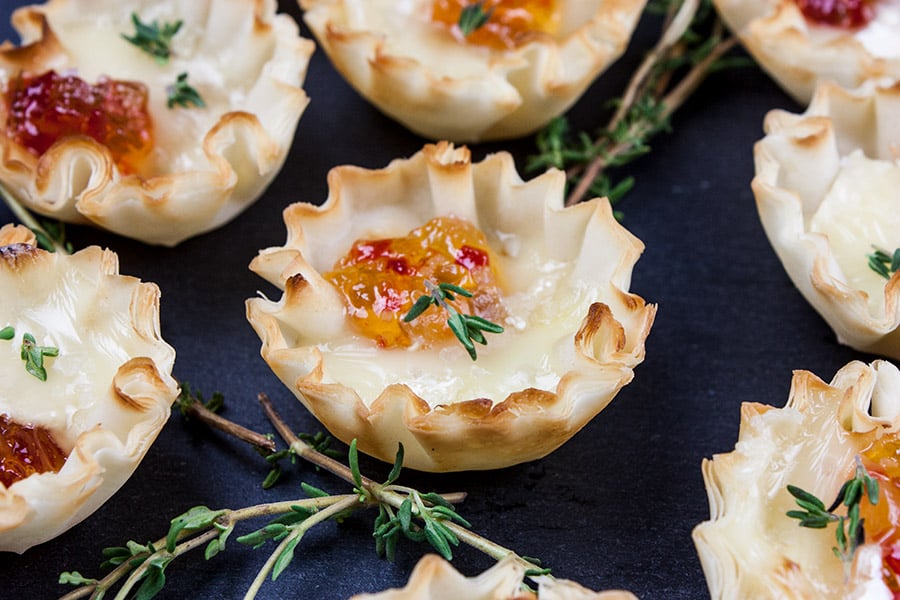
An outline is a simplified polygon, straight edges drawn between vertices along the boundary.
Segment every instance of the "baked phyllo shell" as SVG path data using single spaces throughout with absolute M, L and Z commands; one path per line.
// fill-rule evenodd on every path
M 900 83 L 889 86 L 868 85 L 850 92 L 832 84 L 822 84 L 805 114 L 797 115 L 778 110 L 770 112 L 765 119 L 766 136 L 755 146 L 756 175 L 752 183 L 760 218 L 771 243 L 795 285 L 835 331 L 840 342 L 862 351 L 900 358 L 900 287 L 897 273 L 886 279 L 868 266 L 868 256 L 879 250 L 891 256 L 900 245 L 900 217 L 896 209 L 897 190 L 900 185 Z
M 23 42 L 19 48 L 8 43 L 0 47 L 0 86 L 5 90 L 21 73 L 36 75 L 50 71 L 75 75 L 92 85 L 103 77 L 145 85 L 148 93 L 147 109 L 152 120 L 153 149 L 134 172 L 123 172 L 107 147 L 84 135 L 64 136 L 38 156 L 16 142 L 8 130 L 9 106 L 0 101 L 0 181 L 26 206 L 43 215 L 74 223 L 87 223 L 148 243 L 171 246 L 230 221 L 259 197 L 283 165 L 308 98 L 301 87 L 314 43 L 299 37 L 297 24 L 287 15 L 276 14 L 275 0 L 197 0 L 193 2 L 120 0 L 51 0 L 48 4 L 24 7 L 14 12 L 12 22 Z M 164 65 L 122 37 L 136 34 L 132 16 L 162 26 L 182 22 L 171 43 L 172 56 Z M 187 74 L 187 83 L 198 91 L 206 106 L 168 107 L 169 89 L 183 72 Z
M 534 600 L 538 598 L 545 600 L 636 600 L 636 596 L 628 592 L 618 590 L 599 592 L 591 591 L 572 581 L 547 577 L 537 577 L 538 587 L 537 594 L 521 588 L 525 573 L 525 567 L 511 558 L 503 559 L 489 569 L 474 577 L 466 577 L 454 569 L 449 562 L 434 554 L 428 554 L 421 558 L 414 569 L 406 586 L 399 589 L 391 589 L 376 593 L 355 595 L 351 600 L 453 600 L 463 598 L 470 600 Z
M 0 289 L 4 298 L 0 312 L 0 328 L 13 327 L 16 336 L 0 343 L 0 415 L 19 424 L 44 428 L 67 457 L 60 470 L 32 474 L 7 486 L 0 483 L 0 550 L 19 552 L 57 536 L 90 515 L 127 481 L 166 422 L 179 387 L 171 375 L 175 351 L 161 339 L 159 325 L 159 291 L 156 285 L 119 274 L 116 254 L 93 246 L 69 256 L 37 249 L 33 235 L 25 227 L 8 225 L 0 229 Z M 27 333 L 38 345 L 58 348 L 58 356 L 45 358 L 46 380 L 42 381 L 27 371 L 20 352 Z
M 882 548 L 875 542 L 860 546 L 848 571 L 832 550 L 835 545 L 834 523 L 827 530 L 799 527 L 798 522 L 785 513 L 798 508 L 786 486 L 798 486 L 829 504 L 856 469 L 856 458 L 880 438 L 897 438 L 900 425 L 900 372 L 890 363 L 878 360 L 869 365 L 854 361 L 841 368 L 829 384 L 807 371 L 795 371 L 787 405 L 781 409 L 751 401 L 742 405 L 739 437 L 734 450 L 703 461 L 702 469 L 710 506 L 710 519 L 694 528 L 693 535 L 712 599 L 751 598 L 830 599 L 894 597 L 882 579 Z
M 845 87 L 857 87 L 866 81 L 886 78 L 891 81 L 900 80 L 900 4 L 895 0 L 877 0 L 873 3 L 874 19 L 864 26 L 856 28 L 842 28 L 811 23 L 803 15 L 796 0 L 712 0 L 725 23 L 736 33 L 747 50 L 766 71 L 795 99 L 805 105 L 810 99 L 819 80 L 834 81 Z
M 409 159 L 396 160 L 380 171 L 340 166 L 329 173 L 329 197 L 321 207 L 298 202 L 284 210 L 288 233 L 285 245 L 262 250 L 250 267 L 285 292 L 277 302 L 261 296 L 247 301 L 247 316 L 262 341 L 262 356 L 281 380 L 330 431 L 346 443 L 357 437 L 360 450 L 392 462 L 399 443 L 404 445 L 407 466 L 429 472 L 497 468 L 542 457 L 566 441 L 603 409 L 633 376 L 633 368 L 644 359 L 644 345 L 657 308 L 628 291 L 632 269 L 644 246 L 616 221 L 605 198 L 563 209 L 565 174 L 553 170 L 526 183 L 517 175 L 511 156 L 500 152 L 473 164 L 468 149 L 445 143 L 429 145 Z M 506 332 L 492 336 L 473 362 L 459 343 L 433 348 L 384 348 L 349 331 L 343 296 L 324 276 L 357 240 L 402 236 L 436 216 L 454 216 L 471 222 L 486 235 L 504 291 Z
M 365 98 L 390 117 L 427 139 L 470 142 L 513 138 L 531 134 L 568 109 L 586 89 L 624 51 L 644 7 L 646 0 L 559 0 L 560 22 L 557 34 L 535 34 L 527 44 L 499 50 L 461 42 L 431 21 L 431 0 L 362 2 L 358 0 L 300 0 L 305 20 L 337 70 Z

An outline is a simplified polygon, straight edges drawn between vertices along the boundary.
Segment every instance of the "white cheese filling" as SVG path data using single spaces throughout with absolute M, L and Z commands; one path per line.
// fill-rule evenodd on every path
M 877 247 L 891 255 L 900 245 L 900 164 L 866 158 L 861 151 L 855 151 L 846 157 L 831 187 L 810 222 L 810 230 L 827 236 L 835 257 L 849 285 L 868 294 L 870 311 L 876 315 L 884 311 L 884 286 L 887 281 L 868 266 L 867 256 Z

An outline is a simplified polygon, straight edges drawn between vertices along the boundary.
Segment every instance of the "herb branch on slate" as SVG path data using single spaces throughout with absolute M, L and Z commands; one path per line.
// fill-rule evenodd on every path
M 351 493 L 333 494 L 307 484 L 301 484 L 305 497 L 291 500 L 260 504 L 238 509 L 211 509 L 205 506 L 196 506 L 173 518 L 166 536 L 145 544 L 129 540 L 125 545 L 103 549 L 104 562 L 100 569 L 112 569 L 102 578 L 85 577 L 78 571 L 63 572 L 58 579 L 60 584 L 79 586 L 60 600 L 73 600 L 86 597 L 99 598 L 118 586 L 114 599 L 123 599 L 134 591 L 136 599 L 148 600 L 158 594 L 166 584 L 165 569 L 176 559 L 198 548 L 204 548 L 204 559 L 210 560 L 223 551 L 239 525 L 254 519 L 269 519 L 262 526 L 234 538 L 237 543 L 254 549 L 275 546 L 245 593 L 245 599 L 255 598 L 268 578 L 276 579 L 293 562 L 296 549 L 306 532 L 315 526 L 330 521 L 339 522 L 361 508 L 371 507 L 379 509 L 374 524 L 375 551 L 381 556 L 393 560 L 400 538 L 427 543 L 446 559 L 452 558 L 453 548 L 462 542 L 498 560 L 511 556 L 526 568 L 526 577 L 549 574 L 549 570 L 537 568 L 535 559 L 525 558 L 471 531 L 469 523 L 457 513 L 454 504 L 463 500 L 466 495 L 425 493 L 396 483 L 402 471 L 403 447 L 399 447 L 393 467 L 383 484 L 362 476 L 355 439 L 350 445 L 347 465 L 321 452 L 291 430 L 264 394 L 259 394 L 259 400 L 265 413 L 294 456 L 332 473 L 352 486 Z M 203 405 L 196 394 L 187 393 L 188 414 L 207 422 L 209 415 L 202 410 L 190 412 Z M 321 444 L 323 438 L 312 437 Z
M 711 72 L 729 66 L 747 64 L 745 60 L 727 61 L 722 57 L 736 45 L 737 39 L 730 35 L 716 15 L 710 0 L 664 0 L 650 5 L 647 9 L 665 13 L 662 35 L 632 77 L 623 95 L 612 102 L 616 109 L 609 122 L 592 136 L 586 133 L 573 134 L 565 117 L 555 118 L 536 138 L 538 153 L 530 158 L 526 168 L 532 172 L 554 167 L 565 171 L 570 185 L 565 205 L 577 204 L 588 196 L 607 196 L 613 204 L 633 187 L 634 180 L 631 176 L 614 183 L 605 169 L 624 165 L 650 151 L 649 141 L 656 133 L 668 130 L 670 117 L 690 96 Z
M 831 506 L 827 507 L 818 497 L 796 486 L 788 485 L 787 490 L 794 498 L 800 510 L 787 511 L 786 516 L 799 520 L 798 526 L 823 530 L 832 522 L 838 523 L 835 534 L 836 544 L 832 551 L 843 562 L 845 570 L 850 569 L 856 550 L 865 542 L 864 519 L 860 518 L 860 503 L 865 497 L 872 506 L 877 505 L 879 498 L 879 485 L 877 480 L 872 477 L 863 465 L 861 459 L 857 455 L 854 476 L 843 484 Z M 846 509 L 846 515 L 834 513 L 842 504 Z
M 73 245 L 65 240 L 65 225 L 58 221 L 46 221 L 39 223 L 30 212 L 23 207 L 19 200 L 0 182 L 0 196 L 9 209 L 20 222 L 34 232 L 38 246 L 50 252 L 57 252 L 70 255 L 73 251 Z

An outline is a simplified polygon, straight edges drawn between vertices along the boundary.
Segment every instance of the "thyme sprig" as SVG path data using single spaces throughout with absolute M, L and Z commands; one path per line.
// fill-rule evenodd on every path
M 178 73 L 175 83 L 166 87 L 167 95 L 167 107 L 171 109 L 177 105 L 186 108 L 193 106 L 199 108 L 203 108 L 207 105 L 198 91 L 187 82 L 188 74 L 187 72 Z
M 73 254 L 73 245 L 65 240 L 65 225 L 57 221 L 38 221 L 3 184 L 0 184 L 0 196 L 10 210 L 19 221 L 34 232 L 38 246 L 48 251 L 64 254 Z
M 900 270 L 900 248 L 895 249 L 893 254 L 889 254 L 885 251 L 877 247 L 873 246 L 874 252 L 870 254 L 866 255 L 868 260 L 868 267 L 886 279 L 890 279 L 894 273 Z
M 56 357 L 59 353 L 59 348 L 51 346 L 44 346 L 38 345 L 34 336 L 30 333 L 24 333 L 20 353 L 20 357 L 25 363 L 25 368 L 27 372 L 42 381 L 46 381 L 48 376 L 44 363 L 44 357 Z M 0 340 L 9 341 L 15 337 L 15 329 L 11 326 L 5 326 L 0 331 Z
M 393 558 L 398 538 L 403 536 L 414 541 L 424 541 L 447 558 L 452 557 L 451 547 L 463 542 L 499 560 L 511 555 L 533 574 L 547 574 L 547 570 L 537 571 L 533 559 L 522 558 L 513 552 L 470 531 L 468 522 L 456 513 L 454 505 L 465 497 L 460 494 L 424 494 L 414 489 L 396 484 L 402 470 L 403 454 L 401 446 L 387 479 L 381 485 L 362 475 L 355 440 L 350 446 L 347 466 L 322 453 L 293 433 L 277 413 L 267 397 L 261 393 L 259 399 L 265 413 L 295 456 L 327 470 L 353 486 L 352 493 L 335 495 L 305 484 L 301 487 L 306 497 L 291 500 L 260 504 L 238 509 L 211 509 L 205 506 L 196 506 L 172 519 L 167 534 L 158 540 L 142 544 L 131 540 L 123 546 L 105 548 L 103 568 L 113 569 L 100 579 L 83 576 L 77 570 L 60 574 L 59 583 L 79 586 L 60 600 L 73 600 L 90 595 L 97 599 L 117 587 L 115 600 L 127 598 L 135 590 L 135 597 L 148 600 L 160 592 L 166 584 L 165 569 L 176 559 L 197 548 L 205 548 L 204 556 L 207 561 L 225 550 L 227 541 L 240 525 L 249 520 L 269 518 L 263 525 L 236 538 L 239 544 L 258 549 L 274 544 L 274 548 L 246 592 L 245 599 L 255 598 L 268 578 L 275 579 L 294 562 L 296 549 L 306 532 L 315 526 L 328 521 L 339 521 L 361 508 L 377 507 L 379 511 L 373 533 L 378 553 Z
M 593 135 L 582 132 L 573 135 L 566 117 L 558 117 L 536 136 L 537 154 L 530 158 L 526 167 L 530 171 L 542 171 L 554 167 L 565 171 L 570 188 L 565 205 L 576 204 L 590 195 L 609 197 L 613 204 L 632 188 L 634 180 L 631 176 L 614 183 L 606 171 L 609 167 L 620 167 L 649 152 L 649 140 L 657 133 L 668 130 L 670 117 L 693 93 L 709 73 L 728 65 L 745 63 L 724 61 L 722 57 L 736 45 L 737 39 L 730 35 L 712 8 L 710 0 L 667 0 L 654 4 L 653 9 L 665 11 L 663 30 L 656 44 L 633 75 L 623 95 L 612 103 L 616 110 L 607 124 Z
M 168 62 L 172 53 L 171 48 L 171 41 L 184 23 L 180 20 L 160 25 L 156 20 L 151 23 L 143 23 L 137 13 L 132 13 L 131 18 L 135 28 L 135 33 L 131 36 L 121 34 L 124 39 L 136 46 L 153 57 L 156 62 L 162 65 Z
M 455 301 L 455 294 L 468 298 L 474 296 L 471 292 L 459 286 L 447 283 L 434 284 L 431 280 L 426 280 L 425 284 L 428 294 L 420 296 L 403 318 L 404 322 L 410 322 L 417 318 L 432 305 L 444 309 L 449 316 L 446 323 L 456 337 L 464 347 L 473 361 L 477 359 L 477 354 L 474 342 L 485 345 L 487 341 L 484 332 L 498 334 L 504 331 L 502 326 L 476 315 L 466 315 L 461 313 L 448 303 Z
M 47 381 L 47 372 L 44 366 L 44 357 L 56 357 L 59 353 L 59 349 L 52 346 L 44 346 L 38 345 L 33 335 L 29 333 L 24 333 L 20 355 L 25 364 L 25 368 L 27 372 L 42 381 Z
M 457 24 L 463 36 L 467 37 L 475 31 L 488 23 L 494 11 L 493 6 L 489 9 L 485 10 L 485 0 L 478 0 L 467 5 L 461 10 Z
M 872 506 L 877 505 L 879 498 L 879 482 L 871 476 L 862 463 L 861 458 L 857 455 L 854 476 L 843 484 L 831 506 L 827 507 L 818 497 L 796 486 L 788 485 L 787 490 L 794 497 L 796 504 L 803 510 L 791 510 L 786 513 L 788 517 L 800 520 L 798 526 L 824 530 L 832 521 L 837 523 L 835 536 L 837 545 L 832 548 L 834 553 L 844 564 L 845 570 L 849 569 L 857 549 L 865 540 L 864 519 L 860 518 L 860 504 L 864 496 Z M 837 514 L 833 512 L 843 505 L 847 514 Z

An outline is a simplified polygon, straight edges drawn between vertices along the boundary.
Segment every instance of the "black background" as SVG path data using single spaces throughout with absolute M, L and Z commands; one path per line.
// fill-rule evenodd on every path
M 872 358 L 838 345 L 831 331 L 793 287 L 764 236 L 750 189 L 753 143 L 762 136 L 762 118 L 770 108 L 800 109 L 756 67 L 715 73 L 673 119 L 673 131 L 653 140 L 653 152 L 633 165 L 637 186 L 621 204 L 625 226 L 647 245 L 634 271 L 632 290 L 660 307 L 647 344 L 647 354 L 634 379 L 599 416 L 559 450 L 545 459 L 497 471 L 440 475 L 406 472 L 401 482 L 427 490 L 469 492 L 460 510 L 476 531 L 524 555 L 540 557 L 558 575 L 597 590 L 623 587 L 646 599 L 701 598 L 709 595 L 689 532 L 709 515 L 700 468 L 702 458 L 732 450 L 737 434 L 741 401 L 785 404 L 793 369 L 807 369 L 827 380 L 848 360 Z M 260 248 L 284 243 L 283 207 L 300 200 L 320 204 L 327 195 L 326 172 L 339 163 L 381 168 L 394 158 L 412 155 L 426 142 L 375 111 L 338 76 L 321 50 L 315 51 L 304 87 L 312 101 L 302 118 L 285 168 L 260 200 L 224 228 L 169 249 L 149 246 L 89 228 L 70 227 L 69 238 L 77 248 L 97 244 L 117 251 L 123 273 L 158 283 L 162 290 L 161 323 L 164 338 L 178 350 L 174 375 L 206 393 L 224 391 L 227 417 L 264 433 L 272 430 L 255 401 L 257 392 L 267 392 L 296 431 L 317 432 L 319 425 L 269 371 L 259 355 L 259 341 L 244 317 L 244 300 L 267 285 L 246 267 Z M 69 590 L 55 582 L 63 569 L 98 576 L 101 549 L 133 539 L 142 543 L 165 535 L 169 519 L 195 505 L 231 508 L 300 496 L 300 480 L 343 494 L 347 486 L 302 464 L 292 468 L 277 487 L 266 492 L 259 486 L 268 468 L 253 450 L 174 415 L 129 482 L 95 514 L 62 536 L 20 555 L 0 554 L 0 598 L 53 598 Z M 395 564 L 376 558 L 371 537 L 371 512 L 314 529 L 301 543 L 291 567 L 274 583 L 267 581 L 259 597 L 339 599 L 402 584 L 425 548 L 402 542 Z M 226 552 L 206 563 L 198 553 L 177 560 L 166 571 L 168 583 L 160 598 L 240 598 L 267 556 L 267 549 L 253 550 L 231 541 Z M 655 38 L 658 20 L 645 16 L 625 57 L 597 82 L 569 114 L 576 128 L 592 130 L 606 120 L 605 101 L 621 92 L 627 77 Z M 499 149 L 513 152 L 520 167 L 535 150 L 532 138 L 472 147 L 474 161 Z M 469 576 L 491 566 L 492 560 L 461 546 L 453 563 Z M 7 23 L 11 9 L 24 2 L 3 0 L 0 38 L 16 39 Z M 387 466 L 364 458 L 363 472 L 383 479 Z M 300 8 L 288 0 L 280 7 L 300 22 Z M 5 207 L 0 207 L 0 224 L 13 219 Z

